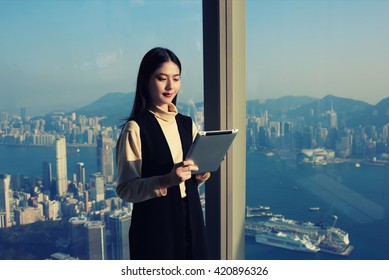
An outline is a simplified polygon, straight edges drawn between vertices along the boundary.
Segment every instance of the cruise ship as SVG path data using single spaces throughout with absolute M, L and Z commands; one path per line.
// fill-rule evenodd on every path
M 277 247 L 291 250 L 316 253 L 321 249 L 312 243 L 307 235 L 302 235 L 301 237 L 296 234 L 292 233 L 287 233 L 279 231 L 273 229 L 270 231 L 258 232 L 255 236 L 255 241 L 258 243 L 269 245 Z
M 338 228 L 333 227 L 326 227 L 322 224 L 316 224 L 309 222 L 301 222 L 294 220 L 275 217 L 270 217 L 267 221 L 253 222 L 246 222 L 245 230 L 247 236 L 255 236 L 257 242 L 260 243 L 259 240 L 263 240 L 263 237 L 269 234 L 273 236 L 275 230 L 284 234 L 292 236 L 296 235 L 298 237 L 302 240 L 306 239 L 320 250 L 319 251 L 339 255 L 346 256 L 350 254 L 353 249 L 353 245 L 351 247 L 348 233 Z M 277 246 L 275 242 L 268 242 L 269 245 Z M 308 250 L 310 253 L 316 250 Z M 294 247 L 289 246 L 289 249 L 293 249 Z

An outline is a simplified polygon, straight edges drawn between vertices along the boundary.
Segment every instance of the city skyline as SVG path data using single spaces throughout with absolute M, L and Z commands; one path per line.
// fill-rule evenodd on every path
M 182 91 L 178 101 L 202 101 L 203 83 L 201 1 L 136 1 L 27 1 L 0 1 L 0 25 L 6 27 L 0 30 L 0 34 L 3 39 L 0 45 L 0 97 L 2 101 L 0 111 L 7 109 L 16 112 L 21 107 L 28 107 L 30 114 L 42 114 L 57 110 L 72 110 L 86 105 L 110 92 L 130 92 L 134 90 L 137 70 L 141 58 L 148 49 L 158 45 L 172 48 L 181 59 L 183 66 L 183 76 Z M 264 98 L 275 98 L 287 95 L 304 95 L 320 98 L 331 93 L 340 97 L 359 99 L 374 105 L 388 95 L 389 83 L 385 77 L 388 55 L 385 48 L 389 43 L 385 31 L 389 25 L 389 19 L 385 16 L 389 10 L 389 1 L 260 1 L 246 0 L 247 39 L 247 99 Z M 167 17 L 163 14 L 175 15 Z

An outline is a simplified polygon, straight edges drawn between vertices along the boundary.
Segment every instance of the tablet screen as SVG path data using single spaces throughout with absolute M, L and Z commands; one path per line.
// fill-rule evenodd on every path
M 229 130 L 207 131 L 202 131 L 198 132 L 186 158 L 193 160 L 196 165 L 198 166 L 199 170 L 191 173 L 195 174 L 199 174 L 207 172 L 211 172 L 216 171 L 219 167 L 226 154 L 237 134 L 238 129 L 233 129 Z

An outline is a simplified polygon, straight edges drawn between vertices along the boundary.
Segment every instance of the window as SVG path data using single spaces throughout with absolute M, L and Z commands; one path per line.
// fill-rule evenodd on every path
M 12 234 L 18 228 L 31 232 L 31 227 L 49 232 L 53 237 L 42 241 L 37 250 L 17 239 L 15 244 L 0 243 L 0 259 L 92 258 L 111 259 L 128 258 L 128 251 L 116 249 L 120 246 L 117 236 L 124 234 L 127 241 L 128 217 L 120 211 L 131 206 L 122 203 L 115 197 L 113 173 L 113 147 L 123 118 L 129 115 L 140 60 L 149 49 L 158 46 L 166 47 L 174 51 L 180 59 L 183 67 L 182 78 L 182 90 L 178 99 L 178 111 L 192 116 L 202 129 L 203 76 L 202 51 L 202 6 L 200 0 L 137 1 L 6 1 L 0 2 L 0 93 L 0 192 L 0 234 Z M 61 201 L 52 195 L 56 190 L 55 181 L 59 175 L 70 184 L 67 195 Z M 88 246 L 86 251 L 81 235 L 92 241 L 105 240 L 104 247 Z M 64 156 L 56 159 L 56 147 Z M 71 231 L 63 229 L 70 223 Z M 111 239 L 106 238 L 108 230 L 111 234 Z
M 388 139 L 388 82 L 385 75 L 388 63 L 387 38 L 389 2 L 384 1 L 259 1 L 247 0 L 247 140 L 246 259 L 388 259 L 388 201 L 387 188 L 389 184 Z

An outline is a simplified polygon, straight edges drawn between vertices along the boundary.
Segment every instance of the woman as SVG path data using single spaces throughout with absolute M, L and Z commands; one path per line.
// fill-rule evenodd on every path
M 191 175 L 192 171 L 199 170 L 192 161 L 184 160 L 186 155 L 197 132 L 196 127 L 190 117 L 179 114 L 175 105 L 181 82 L 181 63 L 175 54 L 168 49 L 159 47 L 151 50 L 143 57 L 138 73 L 135 97 L 132 113 L 125 124 L 117 143 L 116 156 L 118 175 L 117 193 L 120 198 L 133 204 L 132 218 L 129 234 L 131 259 L 206 259 L 207 255 L 205 243 L 204 222 L 199 196 L 198 187 L 210 177 L 210 173 Z

